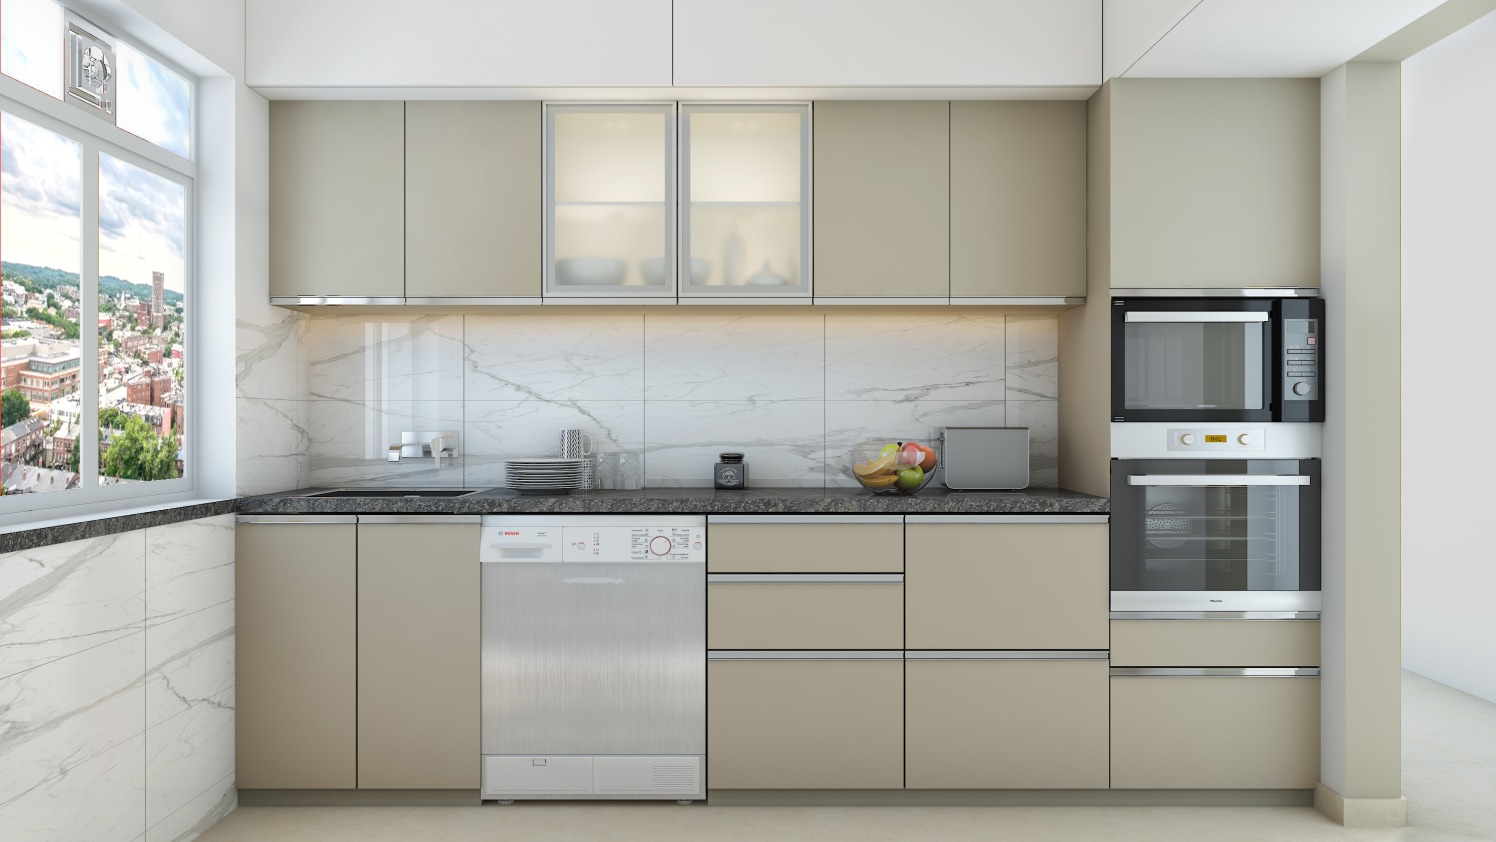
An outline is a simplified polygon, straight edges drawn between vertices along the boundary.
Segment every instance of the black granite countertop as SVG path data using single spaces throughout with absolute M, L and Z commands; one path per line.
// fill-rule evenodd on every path
M 0 554 L 93 538 L 231 513 L 235 511 L 236 501 L 231 499 L 195 501 L 148 509 L 96 516 L 82 516 L 64 521 L 45 521 L 37 525 L 15 525 L 0 533 Z
M 740 491 L 720 491 L 702 488 L 652 488 L 632 491 L 592 491 L 550 496 L 522 495 L 508 489 L 494 489 L 463 497 L 431 498 L 350 497 L 336 498 L 305 497 L 320 489 L 307 489 L 239 499 L 236 511 L 247 514 L 483 514 L 510 513 L 557 514 L 965 514 L 1109 514 L 1109 499 L 1067 490 L 1038 488 L 1012 492 L 959 492 L 930 487 L 914 495 L 876 495 L 860 489 L 759 488 Z

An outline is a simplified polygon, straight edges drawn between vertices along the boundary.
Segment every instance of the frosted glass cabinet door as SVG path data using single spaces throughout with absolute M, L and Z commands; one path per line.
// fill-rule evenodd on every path
M 810 104 L 778 105 L 681 105 L 682 195 L 685 207 L 681 223 L 680 291 L 683 297 L 734 296 L 810 296 L 809 226 L 810 168 Z
M 639 105 L 547 105 L 545 115 L 546 163 L 546 295 L 562 297 L 675 297 L 675 104 Z

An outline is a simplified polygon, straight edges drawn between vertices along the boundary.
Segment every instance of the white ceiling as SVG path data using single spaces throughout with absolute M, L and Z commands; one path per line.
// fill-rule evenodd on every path
M 1443 0 L 1105 0 L 1104 37 L 1104 68 L 1107 77 L 1320 77 L 1442 4 Z

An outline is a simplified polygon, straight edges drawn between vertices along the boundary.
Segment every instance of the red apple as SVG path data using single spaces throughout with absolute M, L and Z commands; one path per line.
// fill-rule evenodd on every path
M 923 448 L 918 444 L 913 442 L 909 442 L 904 444 L 901 451 L 900 462 L 905 465 L 919 465 L 923 459 Z

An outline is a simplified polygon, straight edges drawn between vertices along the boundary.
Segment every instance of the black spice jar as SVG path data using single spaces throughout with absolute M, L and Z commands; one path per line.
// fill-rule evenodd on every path
M 716 489 L 742 490 L 747 488 L 748 466 L 743 460 L 743 453 L 723 453 L 719 455 L 721 461 L 714 466 L 714 485 Z

